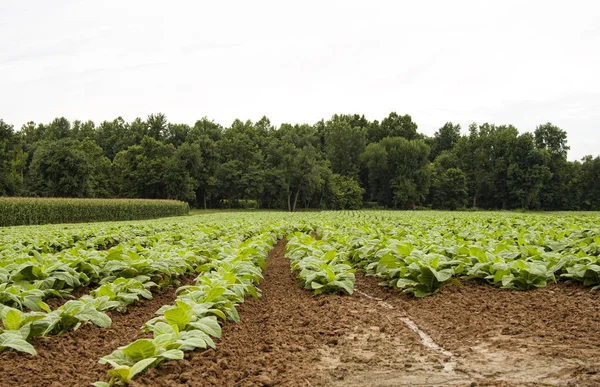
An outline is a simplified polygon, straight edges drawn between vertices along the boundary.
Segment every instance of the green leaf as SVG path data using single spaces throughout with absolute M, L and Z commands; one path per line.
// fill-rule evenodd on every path
M 438 281 L 442 283 L 447 281 L 451 278 L 453 274 L 453 270 L 451 269 L 445 269 L 437 271 L 433 270 L 432 271 Z
M 98 290 L 96 294 L 97 297 L 109 296 L 109 299 L 114 299 L 116 295 L 116 294 L 111 288 L 110 284 L 103 284 Z
M 90 321 L 96 325 L 102 328 L 106 328 L 111 326 L 112 322 L 111 318 L 106 314 L 102 312 L 95 310 L 85 310 L 75 315 L 76 318 L 82 321 Z
M 3 320 L 4 327 L 8 330 L 18 330 L 23 322 L 22 312 L 18 311 L 14 309 L 9 309 L 5 314 Z
M 137 361 L 153 357 L 156 353 L 156 347 L 152 341 L 147 339 L 139 339 L 127 346 L 122 349 L 123 353 L 134 360 Z
M 172 325 L 162 322 L 157 322 L 154 326 L 153 330 L 154 334 L 154 337 L 167 334 L 175 334 L 176 332 Z
M 420 298 L 422 298 L 433 294 L 432 292 L 428 292 L 419 290 L 415 290 L 413 293 L 415 297 Z
M 409 256 L 412 251 L 413 251 L 414 248 L 415 247 L 410 244 L 401 244 L 397 245 L 397 251 L 403 256 Z
M 170 360 L 180 360 L 184 358 L 184 352 L 180 350 L 176 349 L 172 349 L 161 353 L 159 356 Z
M 51 308 L 44 302 L 40 300 L 37 303 L 38 306 L 40 310 L 42 310 L 48 313 L 52 312 L 51 311 Z
M 131 374 L 131 367 L 121 365 L 109 370 L 107 374 L 112 378 L 114 378 L 128 384 L 132 377 Z
M 147 359 L 141 360 L 134 364 L 131 368 L 130 380 L 136 375 L 143 371 L 150 366 L 153 362 L 157 360 L 156 358 L 149 358 Z
M 185 328 L 191 320 L 190 315 L 184 309 L 180 307 L 175 307 L 177 308 L 170 309 L 164 312 L 165 321 L 171 325 L 177 325 L 180 330 L 184 330 Z
M 222 333 L 221 327 L 215 317 L 205 317 L 196 321 L 189 324 L 189 325 L 206 333 L 214 337 L 221 337 Z
M 20 352 L 28 353 L 29 354 L 34 355 L 38 354 L 33 346 L 18 335 L 12 334 L 7 332 L 0 334 L 0 348 L 10 348 Z
M 330 284 L 334 286 L 338 287 L 342 289 L 350 295 L 354 294 L 353 293 L 354 287 L 354 281 L 353 281 L 349 279 L 345 279 L 347 280 L 335 281 Z
M 324 260 L 327 262 L 329 262 L 333 260 L 336 256 L 337 252 L 334 250 L 330 250 L 326 252 L 322 258 Z
M 218 309 L 212 308 L 213 309 L 209 309 L 207 312 L 211 313 L 220 318 L 224 321 L 228 320 L 227 319 L 225 313 Z
M 208 302 L 212 301 L 216 299 L 224 294 L 226 290 L 225 288 L 221 286 L 217 286 L 217 287 L 212 288 L 206 297 L 206 301 Z

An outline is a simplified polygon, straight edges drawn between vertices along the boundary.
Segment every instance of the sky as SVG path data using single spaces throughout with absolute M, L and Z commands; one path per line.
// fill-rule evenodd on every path
M 274 123 L 314 123 L 335 114 L 363 114 L 370 120 L 380 120 L 392 112 L 411 115 L 422 133 L 431 135 L 446 122 L 460 123 L 465 133 L 470 122 L 514 125 L 522 132 L 535 130 L 536 126 L 550 121 L 568 132 L 571 160 L 600 153 L 600 1 L 441 0 L 437 1 L 282 1 L 244 0 L 240 1 L 66 0 L 0 0 L 0 117 L 17 128 L 29 121 L 46 123 L 61 115 L 71 120 L 92 120 L 97 123 L 121 116 L 128 121 L 154 113 L 164 112 L 170 121 L 191 124 L 205 116 L 227 127 L 236 118 L 255 121 L 265 115 Z

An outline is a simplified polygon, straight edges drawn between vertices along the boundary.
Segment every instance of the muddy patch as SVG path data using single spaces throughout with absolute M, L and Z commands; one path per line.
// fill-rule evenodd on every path
M 595 293 L 584 287 L 565 283 L 553 284 L 546 288 L 525 292 L 498 289 L 490 286 L 463 282 L 462 286 L 447 286 L 436 295 L 422 299 L 416 299 L 389 289 L 379 290 L 379 296 L 389 304 L 404 308 L 407 314 L 421 330 L 427 333 L 435 343 L 453 354 L 457 374 L 467 375 L 473 385 L 526 386 L 550 385 L 561 386 L 599 386 L 598 366 L 600 359 L 600 300 Z M 449 378 L 444 384 L 462 384 L 462 382 Z M 374 278 L 360 278 L 372 285 L 377 284 Z

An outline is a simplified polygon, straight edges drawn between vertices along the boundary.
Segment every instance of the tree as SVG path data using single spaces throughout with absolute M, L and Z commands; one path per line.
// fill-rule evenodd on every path
M 558 156 L 565 159 L 570 148 L 567 144 L 567 133 L 558 127 L 548 122 L 548 123 L 538 126 L 535 131 L 535 146 L 539 149 L 545 149 L 553 156 Z
M 168 123 L 164 136 L 165 137 L 164 142 L 168 144 L 171 144 L 176 147 L 176 148 L 180 146 L 185 142 L 190 131 L 190 127 L 185 124 L 180 124 Z
M 44 141 L 37 146 L 32 159 L 26 179 L 26 188 L 29 194 L 36 196 L 59 197 L 101 197 L 108 196 L 110 192 L 109 182 L 110 162 L 103 154 L 101 149 L 91 140 L 78 141 L 71 138 L 65 138 L 55 141 Z
M 280 187 L 285 196 L 285 200 L 288 211 L 295 211 L 301 194 L 307 198 L 321 191 L 325 181 L 325 177 L 330 171 L 328 163 L 322 156 L 318 149 L 319 139 L 315 128 L 309 125 L 296 125 L 282 124 L 280 128 L 276 133 L 276 140 L 271 143 L 267 156 L 267 162 L 272 168 L 272 174 L 282 186 Z
M 196 198 L 200 199 L 200 205 L 206 209 L 209 203 L 218 194 L 217 181 L 215 175 L 220 162 L 219 148 L 218 143 L 223 135 L 223 128 L 219 125 L 205 117 L 200 120 L 196 121 L 195 125 L 189 131 L 186 138 L 186 142 L 199 145 L 201 153 L 201 170 L 197 178 L 199 182 L 196 194 Z
M 75 120 L 72 125 L 72 137 L 78 140 L 82 141 L 86 139 L 91 139 L 92 141 L 95 137 L 95 126 L 94 122 L 90 120 L 85 122 L 82 122 L 78 120 Z
M 531 133 L 525 133 L 518 136 L 512 147 L 511 152 L 510 162 L 507 173 L 510 193 L 516 205 L 523 209 L 540 208 L 540 193 L 542 189 L 552 176 L 549 166 L 550 156 L 548 151 L 544 149 L 535 148 L 534 137 Z
M 461 136 L 459 125 L 447 122 L 431 137 L 420 135 L 411 117 L 392 112 L 381 121 L 368 121 L 364 115 L 352 114 L 333 115 L 329 120 L 321 120 L 313 125 L 296 125 L 284 124 L 277 129 L 266 116 L 256 122 L 236 120 L 227 129 L 205 117 L 191 126 L 169 122 L 161 112 L 127 122 L 122 117 L 96 125 L 91 121 L 68 121 L 64 116 L 45 123 L 27 122 L 16 134 L 13 127 L 0 120 L 0 195 L 32 195 L 98 197 L 118 196 L 129 197 L 170 198 L 188 201 L 192 206 L 217 207 L 224 201 L 253 200 L 259 207 L 296 209 L 300 206 L 324 208 L 355 208 L 362 199 L 375 200 L 382 206 L 401 208 L 414 204 L 427 205 L 437 208 L 458 208 L 464 205 L 465 186 L 469 206 L 487 208 L 511 208 L 569 210 L 598 208 L 596 182 L 597 161 L 590 156 L 579 162 L 568 162 L 567 132 L 550 123 L 538 126 L 533 133 L 520 133 L 513 125 L 471 124 L 468 133 Z
M 128 148 L 130 146 L 138 144 L 141 140 L 141 136 L 139 139 L 131 135 L 130 129 L 130 125 L 126 123 L 122 117 L 119 117 L 112 121 L 104 121 L 97 127 L 94 138 L 95 142 L 102 148 L 105 156 L 113 161 L 117 153 Z
M 360 209 L 362 206 L 364 190 L 354 178 L 333 173 L 327 179 L 327 190 L 325 200 L 326 207 L 329 209 L 340 210 L 349 209 L 347 210 Z
M 243 164 L 240 160 L 228 160 L 218 166 L 215 172 L 215 175 L 217 190 L 231 204 L 232 201 L 241 199 L 243 195 L 243 190 L 241 187 L 242 184 Z
M 386 137 L 400 137 L 410 140 L 419 138 L 417 131 L 417 124 L 412 121 L 412 117 L 408 114 L 404 115 L 399 115 L 395 112 L 391 112 L 389 116 L 383 119 L 379 128 L 379 133 L 371 141 L 375 140 L 378 141 Z
M 353 126 L 353 120 L 348 116 L 342 116 L 334 115 L 331 120 L 326 122 L 324 128 L 324 137 L 325 153 L 331 164 L 331 168 L 333 172 L 344 176 L 348 176 L 357 179 L 360 171 L 360 155 L 365 151 L 367 133 L 366 128 L 361 126 Z M 361 124 L 361 120 L 354 120 Z
M 453 150 L 460 138 L 460 125 L 448 122 L 438 130 L 434 134 L 430 157 L 433 161 L 441 152 Z
M 549 123 L 537 127 L 535 131 L 535 145 L 537 149 L 543 150 L 547 151 L 550 157 L 548 166 L 553 176 L 546 183 L 540 193 L 540 202 L 542 207 L 551 210 L 560 210 L 569 209 L 570 193 L 569 182 L 571 178 L 569 172 L 569 168 L 567 158 L 567 153 L 570 148 L 567 144 L 567 133 L 558 127 Z
M 429 201 L 434 208 L 441 209 L 448 209 L 452 210 L 466 206 L 468 198 L 467 179 L 466 175 L 459 167 L 459 160 L 456 154 L 448 149 L 440 153 L 434 161 L 431 169 L 432 173 L 429 197 Z
M 203 170 L 201 150 L 199 144 L 194 144 L 184 143 L 174 151 L 173 155 L 168 162 L 166 174 L 166 184 L 167 198 L 192 202 L 196 201 L 196 190 L 200 184 L 200 178 Z
M 62 117 L 54 120 L 48 125 L 44 127 L 43 131 L 43 135 L 42 139 L 49 141 L 55 141 L 71 137 L 72 132 L 70 122 L 66 118 Z
M 176 149 L 170 144 L 165 144 L 150 137 L 146 136 L 142 140 L 140 145 L 134 145 L 118 153 L 115 158 L 113 163 L 120 197 L 130 197 L 151 198 L 155 199 L 168 197 L 168 192 L 166 183 L 169 170 L 169 162 Z
M 581 197 L 581 205 L 583 210 L 592 210 L 596 211 L 600 210 L 600 184 L 597 183 L 600 181 L 600 156 L 595 158 L 588 155 L 582 159 L 581 168 L 580 183 L 582 196 Z
M 153 138 L 159 141 L 164 141 L 167 136 L 168 126 L 168 121 L 166 115 L 162 113 L 155 114 L 150 114 L 146 120 L 146 124 L 147 132 L 144 134 Z
M 378 144 L 369 144 L 362 158 L 369 171 L 369 185 L 371 198 L 376 200 L 383 205 L 404 208 L 412 204 L 418 204 L 424 202 L 429 188 L 430 171 L 428 167 L 428 158 L 430 150 L 423 140 L 409 140 L 399 137 L 384 138 Z
M 383 205 L 389 205 L 392 201 L 392 197 L 389 182 L 392 177 L 392 172 L 390 169 L 388 159 L 388 153 L 385 146 L 378 142 L 369 144 L 361 156 L 361 160 L 365 168 L 368 172 L 368 185 L 369 189 L 368 194 L 370 200 L 374 200 Z
M 241 120 L 235 120 L 230 128 L 225 130 L 218 144 L 219 148 L 219 155 L 223 163 L 217 168 L 216 175 L 220 187 L 229 187 L 225 190 L 219 189 L 220 193 L 226 193 L 229 200 L 248 199 L 259 200 L 259 195 L 263 192 L 264 178 L 264 158 L 262 150 L 265 146 L 270 124 L 267 118 L 263 117 L 259 126 L 255 126 L 251 121 L 242 122 Z
M 23 179 L 22 174 L 26 157 L 23 153 L 21 144 L 18 135 L 14 133 L 13 126 L 7 124 L 0 118 L 0 196 L 6 195 L 11 196 L 17 195 L 21 190 Z

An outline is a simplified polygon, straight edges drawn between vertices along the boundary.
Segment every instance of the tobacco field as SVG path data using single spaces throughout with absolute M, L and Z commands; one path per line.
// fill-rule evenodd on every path
M 420 212 L 374 211 L 284 212 L 221 212 L 143 221 L 11 227 L 0 228 L 0 385 L 94 386 L 263 386 L 532 385 L 598 385 L 600 381 L 600 213 Z

